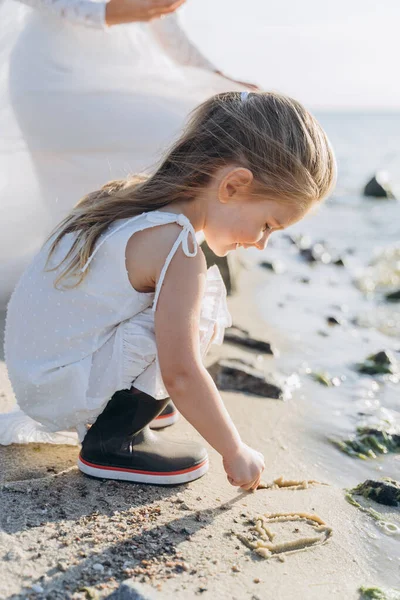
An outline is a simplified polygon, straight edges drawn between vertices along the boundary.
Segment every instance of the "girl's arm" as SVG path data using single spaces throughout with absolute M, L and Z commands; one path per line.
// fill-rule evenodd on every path
M 264 468 L 264 460 L 261 454 L 244 444 L 224 405 L 221 397 L 212 379 L 203 365 L 200 350 L 200 337 L 199 332 L 200 312 L 207 274 L 205 257 L 199 247 L 196 257 L 187 257 L 180 246 L 176 251 L 167 269 L 155 313 L 155 329 L 158 359 L 163 381 L 170 396 L 182 414 L 223 457 L 223 463 L 230 483 L 246 489 L 255 489 Z M 159 280 L 166 260 L 181 230 L 178 224 L 170 224 L 135 233 L 128 242 L 126 250 L 126 266 L 130 282 L 136 290 L 153 289 Z
M 203 365 L 199 345 L 199 322 L 201 303 L 204 291 L 206 276 L 206 264 L 204 256 L 200 250 L 195 257 L 187 257 L 179 247 L 169 266 L 160 295 L 155 316 L 155 327 L 159 364 L 165 387 L 181 413 L 222 456 L 236 452 L 241 444 L 241 439 L 224 405 L 221 397 L 211 377 Z

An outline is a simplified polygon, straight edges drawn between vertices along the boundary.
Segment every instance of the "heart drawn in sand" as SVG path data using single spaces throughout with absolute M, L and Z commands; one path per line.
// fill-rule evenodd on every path
M 324 521 L 316 515 L 311 515 L 304 513 L 267 513 L 256 517 L 254 524 L 246 535 L 238 534 L 238 538 L 248 547 L 263 558 L 280 557 L 280 555 L 304 550 L 317 545 L 325 543 L 332 535 L 332 529 L 326 525 Z

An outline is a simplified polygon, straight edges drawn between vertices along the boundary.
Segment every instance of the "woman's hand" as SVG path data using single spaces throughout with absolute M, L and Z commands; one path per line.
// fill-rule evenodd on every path
M 251 91 L 260 91 L 260 87 L 255 84 L 241 81 L 230 77 L 225 75 L 223 72 L 219 71 L 215 71 L 218 75 L 222 76 L 225 79 L 239 85 L 244 87 Z
M 229 483 L 234 486 L 238 486 L 248 491 L 257 489 L 263 472 L 265 468 L 264 458 L 261 453 L 251 448 L 242 442 L 238 449 L 232 454 L 223 456 L 223 463 Z
M 163 16 L 173 12 L 183 4 L 186 0 L 111 0 L 106 6 L 106 11 L 105 20 L 107 25 L 114 25 L 139 21 L 149 21 Z

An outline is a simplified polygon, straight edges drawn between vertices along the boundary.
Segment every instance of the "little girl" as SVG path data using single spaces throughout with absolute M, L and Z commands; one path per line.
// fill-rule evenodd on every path
M 327 137 L 315 119 L 295 100 L 273 93 L 230 92 L 217 95 L 204 102 L 194 113 L 188 127 L 153 175 L 112 182 L 81 200 L 44 245 L 18 283 L 8 307 L 5 346 L 8 371 L 20 408 L 51 431 L 75 428 L 83 442 L 77 466 L 90 476 L 159 484 L 191 482 L 208 471 L 207 451 L 198 444 L 174 442 L 150 430 L 148 426 L 166 406 L 170 396 L 180 412 L 221 455 L 229 483 L 248 490 L 257 488 L 264 466 L 263 455 L 243 443 L 225 408 L 215 384 L 201 361 L 211 342 L 222 343 L 223 328 L 230 324 L 223 283 L 216 267 L 207 271 L 204 256 L 197 243 L 195 233 L 202 230 L 209 246 L 219 257 L 238 247 L 265 249 L 270 235 L 298 221 L 332 189 L 335 176 L 335 160 Z

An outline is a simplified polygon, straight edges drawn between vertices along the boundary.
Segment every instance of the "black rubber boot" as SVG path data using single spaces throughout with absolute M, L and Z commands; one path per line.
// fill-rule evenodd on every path
M 155 419 L 153 419 L 149 425 L 151 429 L 159 429 L 167 427 L 175 423 L 179 418 L 179 412 L 171 401 L 169 401 L 164 408 Z
M 175 442 L 151 431 L 148 425 L 166 406 L 170 400 L 159 401 L 144 393 L 133 389 L 116 392 L 106 407 L 88 431 L 83 441 L 78 463 L 79 470 L 94 477 L 124 480 L 135 482 L 163 485 L 179 484 L 195 480 L 208 471 L 208 458 L 206 450 L 199 444 L 191 442 Z

